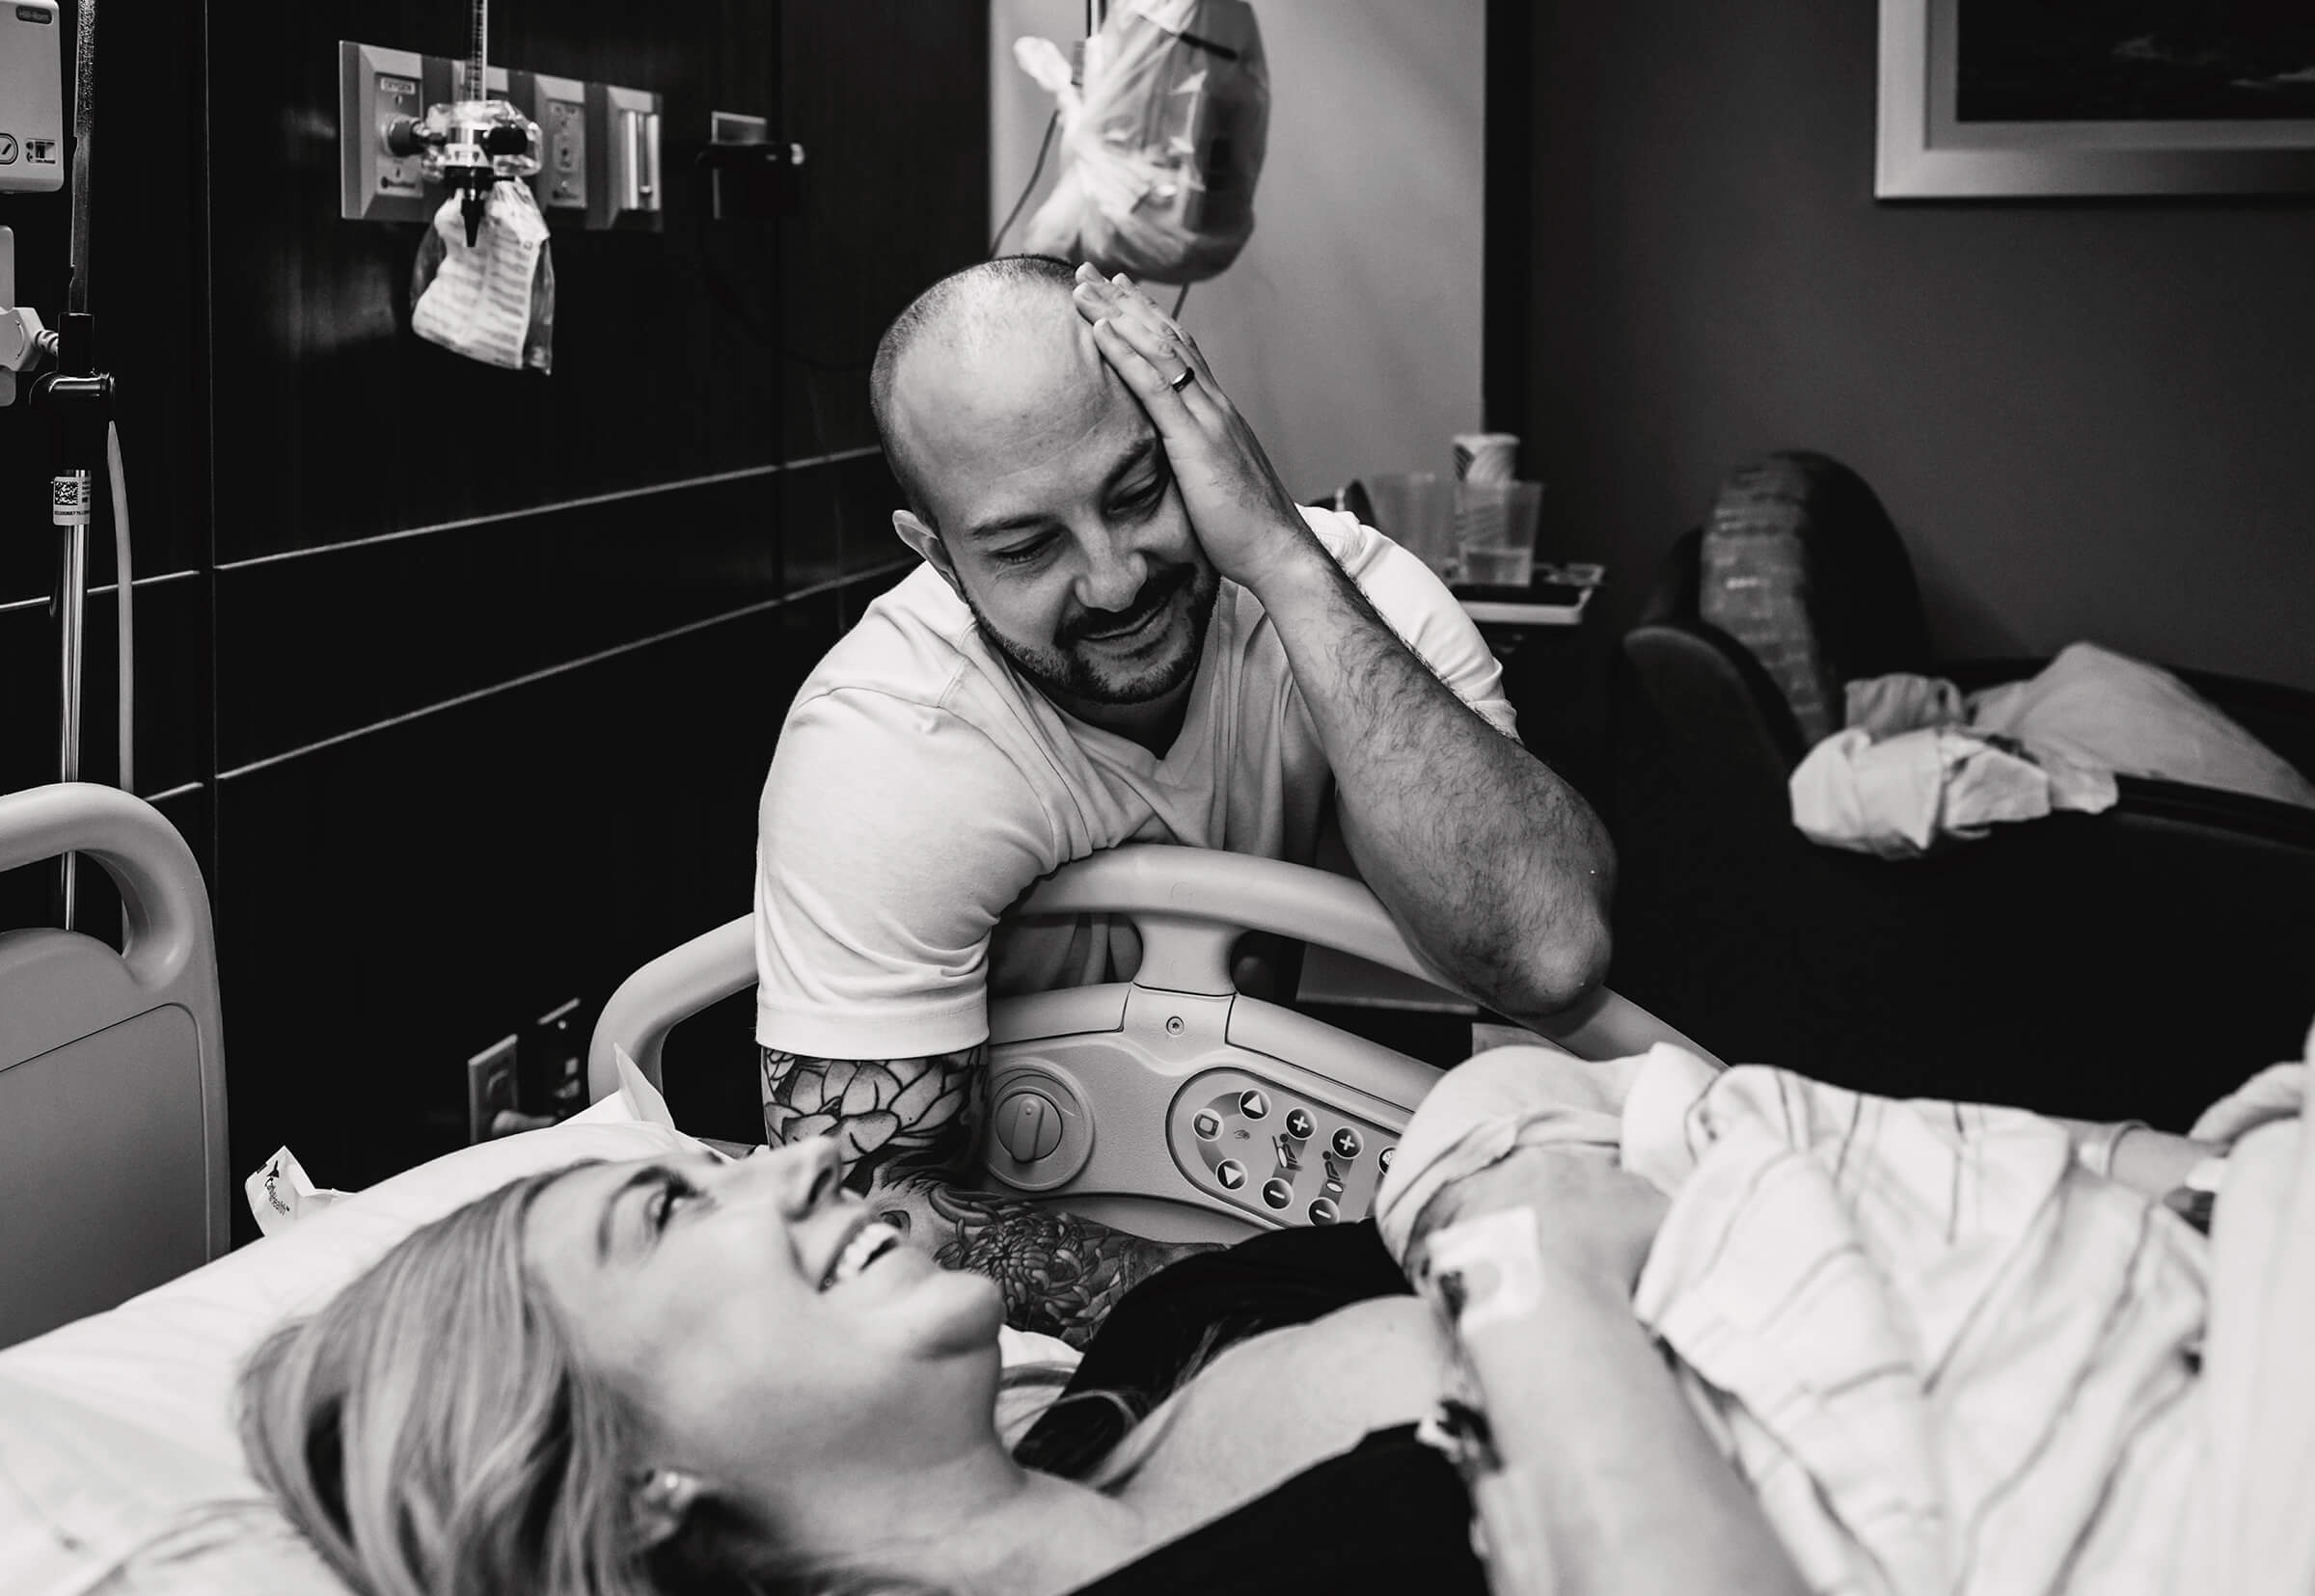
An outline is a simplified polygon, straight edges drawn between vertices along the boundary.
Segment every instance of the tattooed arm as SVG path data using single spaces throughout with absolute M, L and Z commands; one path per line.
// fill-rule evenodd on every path
M 874 1061 L 823 1060 L 760 1048 L 766 1140 L 774 1146 L 829 1134 L 839 1143 L 846 1183 L 944 1265 L 985 1273 L 1001 1286 L 1008 1324 L 1083 1345 L 1123 1292 L 1164 1264 L 1213 1245 L 1156 1243 L 1038 1204 L 965 1188 L 977 1176 L 986 1118 L 987 1046 L 929 1057 Z

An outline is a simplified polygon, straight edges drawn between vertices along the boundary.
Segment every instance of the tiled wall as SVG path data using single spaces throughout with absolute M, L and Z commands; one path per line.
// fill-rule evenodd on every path
M 569 997 L 591 1009 L 642 959 L 748 906 L 755 798 L 788 694 L 905 555 L 886 524 L 893 493 L 866 418 L 864 363 L 880 328 L 917 286 L 986 248 L 986 9 L 980 0 L 734 0 L 656 11 L 601 1 L 493 10 L 495 60 L 664 93 L 667 215 L 662 234 L 556 232 L 556 370 L 548 377 L 490 370 L 410 336 L 405 286 L 420 232 L 337 217 L 336 41 L 454 54 L 465 9 L 440 0 L 265 0 L 155 27 L 177 36 L 120 50 L 106 104 L 206 151 L 148 177 L 141 210 L 100 183 L 96 298 L 123 397 L 139 561 L 139 781 L 197 844 L 218 910 L 235 1167 L 288 1143 L 324 1183 L 358 1184 L 463 1139 L 465 1057 Z M 52 552 L 27 515 L 0 556 L 1 785 L 29 785 L 53 771 Z M 703 223 L 689 168 L 713 108 L 764 115 L 808 149 L 803 206 L 776 226 Z M 744 1019 L 718 1020 L 731 1064 L 680 1081 L 703 1116 L 746 1116 L 754 1087 Z M 111 608 L 92 601 L 89 773 L 110 775 Z M 36 509 L 45 467 L 24 438 L 0 435 L 0 478 Z M 40 885 L 18 878 L 0 892 L 0 924 L 26 924 Z

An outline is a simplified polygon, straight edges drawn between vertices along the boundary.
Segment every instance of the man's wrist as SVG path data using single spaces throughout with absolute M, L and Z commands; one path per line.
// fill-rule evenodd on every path
M 1298 596 L 1322 591 L 1321 583 L 1341 576 L 1341 569 L 1305 522 L 1296 515 L 1290 524 L 1281 522 L 1266 542 L 1265 556 L 1235 578 L 1263 603 L 1266 609 L 1273 612 Z

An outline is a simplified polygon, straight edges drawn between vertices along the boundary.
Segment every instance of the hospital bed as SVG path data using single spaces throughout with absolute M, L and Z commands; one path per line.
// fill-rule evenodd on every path
M 641 1158 L 702 1146 L 651 1115 L 653 1074 L 671 1028 L 752 979 L 747 923 L 723 926 L 639 970 L 606 1008 L 590 1060 L 597 1101 L 570 1122 L 451 1152 L 333 1204 L 259 1242 L 223 1255 L 223 1098 L 215 974 L 201 879 L 182 842 L 150 807 L 106 789 L 68 787 L 0 798 L 0 865 L 22 865 L 69 848 L 94 857 L 122 889 L 123 950 L 34 931 L 0 937 L 0 1118 L 25 1117 L 8 1132 L 0 1297 L 18 1318 L 55 1317 L 179 1267 L 188 1272 L 0 1352 L 0 1589 L 13 1596 L 158 1596 L 259 1589 L 272 1596 L 342 1596 L 343 1589 L 259 1491 L 242 1461 L 232 1419 L 236 1371 L 258 1341 L 286 1317 L 313 1310 L 417 1227 L 524 1175 L 586 1159 Z M 1436 980 L 1357 885 L 1255 861 L 1137 847 L 1055 874 L 1022 906 L 1024 914 L 1123 913 L 1142 930 L 1146 955 L 1132 982 L 1015 1001 L 993 1012 L 997 1109 L 1030 1092 L 1053 1108 L 1052 1148 L 990 1174 L 1014 1188 L 1184 1232 L 1318 1223 L 1326 1160 L 1290 1167 L 1286 1203 L 1262 1195 L 1273 1172 L 1232 1186 L 1217 1175 L 1231 1148 L 1255 1150 L 1298 1108 L 1311 1117 L 1307 1147 L 1331 1150 L 1334 1129 L 1372 1129 L 1345 1159 L 1338 1219 L 1352 1216 L 1371 1188 L 1351 1166 L 1378 1164 L 1436 1071 L 1230 991 L 1226 951 L 1239 927 L 1318 937 L 1378 966 Z M 2214 1257 L 2211 1541 L 2201 1552 L 2228 1576 L 2180 1588 L 2305 1592 L 2315 1548 L 2298 1494 L 2315 1447 L 2315 1398 L 2303 1353 L 2315 1293 L 2315 1159 L 2289 1122 L 2264 1127 L 2235 1152 Z M 1643 1012 L 1605 996 L 1555 1029 L 1577 1056 L 1623 1055 L 1675 1037 Z M 99 1275 L 124 1229 L 151 1225 L 164 1240 L 126 1268 Z M 1041 1151 L 1047 1110 L 1012 1110 L 1028 1151 Z
M 607 1003 L 589 1051 L 593 1105 L 570 1122 L 455 1151 L 345 1198 L 255 1244 L 226 1253 L 229 1178 L 217 973 L 204 886 L 184 840 L 147 803 L 106 787 L 67 784 L 0 797 L 0 867 L 22 867 L 72 851 L 95 860 L 120 888 L 125 933 L 120 951 L 79 933 L 43 930 L 0 933 L 0 1564 L 8 1596 L 259 1588 L 327 1596 L 337 1585 L 255 1490 L 232 1429 L 232 1384 L 241 1362 L 273 1324 L 319 1304 L 413 1229 L 521 1175 L 587 1158 L 635 1158 L 703 1147 L 649 1111 L 666 1037 L 684 1018 L 753 983 L 749 922 L 732 921 L 639 969 Z M 1308 938 L 1418 979 L 1440 981 L 1357 882 L 1267 860 L 1134 846 L 1056 872 L 1021 906 L 1024 916 L 1121 913 L 1139 927 L 1144 956 L 1132 981 L 1041 994 L 993 1005 L 991 1181 L 1162 1239 L 1230 1238 L 1265 1229 L 1360 1218 L 1407 1115 L 1439 1073 L 1434 1068 L 1232 989 L 1229 949 L 1245 929 Z M 1553 1026 L 1554 1040 L 1581 1057 L 1626 1055 L 1677 1035 L 1610 993 Z

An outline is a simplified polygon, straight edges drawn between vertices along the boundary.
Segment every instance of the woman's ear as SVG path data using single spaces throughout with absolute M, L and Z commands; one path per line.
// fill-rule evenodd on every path
M 704 1483 L 698 1476 L 679 1469 L 662 1468 L 645 1471 L 637 1477 L 631 1497 L 636 1524 L 645 1549 L 659 1547 L 680 1530 L 691 1510 L 703 1493 Z
M 893 511 L 893 525 L 896 532 L 905 543 L 937 571 L 949 585 L 962 596 L 962 591 L 951 556 L 938 532 L 912 512 L 904 509 Z

